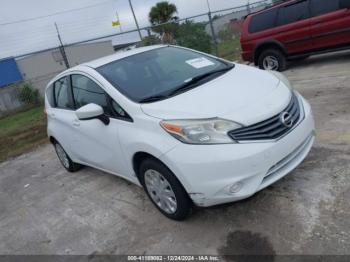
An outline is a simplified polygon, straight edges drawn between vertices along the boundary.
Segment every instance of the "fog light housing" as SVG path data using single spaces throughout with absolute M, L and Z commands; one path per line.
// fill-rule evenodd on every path
M 229 193 L 232 194 L 238 193 L 242 188 L 243 187 L 243 183 L 239 182 L 238 182 L 234 184 L 229 187 Z

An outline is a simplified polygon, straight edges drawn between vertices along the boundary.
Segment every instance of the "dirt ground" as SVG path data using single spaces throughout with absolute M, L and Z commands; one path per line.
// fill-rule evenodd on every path
M 292 65 L 286 73 L 296 87 L 310 102 L 314 111 L 317 129 L 317 140 L 310 154 L 300 167 L 280 181 L 249 199 L 237 203 L 204 209 L 197 209 L 187 221 L 181 223 L 168 220 L 156 210 L 141 189 L 119 178 L 91 168 L 85 168 L 77 173 L 69 174 L 61 167 L 51 145 L 45 145 L 30 153 L 0 164 L 0 254 L 217 254 L 315 254 L 350 254 L 350 57 L 350 51 L 335 54 L 319 56 Z

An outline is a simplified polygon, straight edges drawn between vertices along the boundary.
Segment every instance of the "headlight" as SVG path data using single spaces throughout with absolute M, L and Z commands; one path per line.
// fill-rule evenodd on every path
M 193 144 L 222 144 L 235 143 L 235 141 L 230 138 L 227 133 L 238 128 L 241 128 L 242 126 L 234 122 L 217 118 L 212 119 L 198 120 L 172 120 L 162 121 L 160 124 L 167 132 L 177 139 L 184 143 Z
M 275 71 L 268 71 L 276 77 L 285 85 L 292 91 L 293 91 L 293 87 L 287 77 L 282 74 L 282 73 Z

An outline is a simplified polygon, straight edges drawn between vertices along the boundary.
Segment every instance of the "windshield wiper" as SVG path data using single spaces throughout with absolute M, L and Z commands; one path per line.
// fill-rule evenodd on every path
M 140 100 L 139 103 L 146 103 L 159 101 L 165 99 L 169 97 L 168 95 L 155 95 L 153 96 L 147 97 Z
M 180 93 L 192 88 L 195 87 L 198 82 L 212 75 L 229 71 L 233 68 L 234 68 L 234 64 L 224 68 L 220 69 L 211 71 L 198 76 L 196 76 L 192 78 L 172 91 L 167 95 L 168 97 L 173 96 Z
M 195 87 L 195 84 L 204 79 L 214 74 L 226 72 L 234 68 L 234 64 L 224 68 L 220 69 L 211 71 L 201 75 L 192 78 L 188 81 L 178 87 L 170 92 L 164 95 L 156 95 L 147 97 L 140 100 L 139 103 L 146 103 L 155 102 L 166 99 L 180 93 L 185 91 L 188 89 Z

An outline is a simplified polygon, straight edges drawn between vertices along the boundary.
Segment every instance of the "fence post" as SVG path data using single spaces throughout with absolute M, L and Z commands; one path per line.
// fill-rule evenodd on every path
M 212 35 L 213 39 L 213 40 L 215 51 L 216 56 L 219 56 L 218 47 L 217 41 L 215 33 L 212 19 L 212 15 L 210 11 L 209 10 L 208 15 L 209 21 Z

